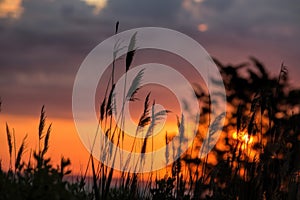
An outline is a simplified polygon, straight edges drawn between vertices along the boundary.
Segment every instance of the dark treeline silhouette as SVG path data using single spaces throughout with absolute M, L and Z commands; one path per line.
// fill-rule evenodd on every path
M 204 188 L 208 188 L 211 192 L 206 199 L 299 199 L 300 195 L 298 191 L 300 163 L 300 147 L 299 143 L 300 135 L 300 116 L 299 112 L 300 104 L 300 89 L 295 89 L 291 90 L 288 81 L 288 68 L 283 64 L 278 67 L 278 76 L 274 77 L 270 76 L 263 64 L 251 56 L 250 63 L 243 63 L 235 66 L 231 65 L 224 65 L 219 61 L 214 59 L 221 72 L 226 89 L 227 97 L 227 101 L 230 107 L 227 111 L 227 121 L 223 129 L 224 135 L 224 140 L 222 141 L 227 148 L 213 150 L 217 156 L 217 165 L 210 165 L 199 161 L 207 170 L 205 174 L 196 180 L 194 199 L 198 199 L 201 195 Z M 233 129 L 238 134 L 248 138 L 242 140 L 234 140 L 230 134 Z M 250 137 L 254 142 L 249 144 Z M 197 95 L 206 98 L 204 95 Z

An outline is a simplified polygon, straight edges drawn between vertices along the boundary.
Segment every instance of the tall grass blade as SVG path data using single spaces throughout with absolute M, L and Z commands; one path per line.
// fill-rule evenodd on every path
M 39 140 L 41 140 L 43 136 L 43 132 L 45 125 L 45 114 L 44 105 L 43 105 L 41 110 L 40 119 L 38 132 Z
M 138 127 L 138 128 L 140 127 L 144 127 L 150 123 L 151 119 L 149 115 L 149 100 L 151 92 L 149 92 L 146 97 L 144 103 L 144 109 L 142 114 L 139 120 Z
M 114 92 L 115 88 L 115 84 L 113 84 L 112 88 L 111 88 L 109 96 L 107 102 L 106 111 L 106 115 L 111 116 L 114 110 L 115 110 L 114 105 L 115 107 L 114 102 L 114 98 L 115 94 Z
M 129 89 L 127 93 L 126 98 L 127 100 L 132 101 L 136 100 L 135 95 L 139 89 L 141 84 L 141 82 L 144 72 L 145 69 L 141 69 L 143 70 L 140 70 L 133 80 Z
M 9 151 L 9 155 L 11 159 L 12 156 L 12 147 L 13 149 L 12 136 L 8 125 L 6 122 L 6 128 L 7 140 Z
M 168 137 L 168 133 L 166 131 L 165 138 L 165 144 L 166 148 L 165 155 L 165 160 L 167 166 L 169 162 L 169 150 L 168 145 L 169 141 Z
M 19 149 L 17 155 L 15 163 L 15 170 L 19 170 L 19 171 L 21 170 L 23 165 L 21 165 L 21 160 L 23 153 L 25 149 L 25 143 L 27 136 L 27 134 L 23 139 L 23 140 Z
M 101 104 L 100 109 L 100 121 L 102 122 L 104 118 L 106 105 L 106 98 L 105 96 Z
M 92 170 L 93 184 L 93 188 L 95 196 L 95 200 L 100 200 L 100 196 L 99 191 L 97 184 L 97 177 L 94 164 L 94 159 L 92 155 L 90 155 L 91 162 L 92 166 Z
M 13 149 L 12 135 L 9 128 L 8 124 L 6 122 L 6 129 L 7 141 L 9 153 L 9 167 L 11 170 L 12 166 L 12 147 Z
M 249 135 L 253 135 L 255 128 L 255 116 L 256 116 L 255 112 L 253 112 L 250 120 L 248 126 L 248 130 L 247 130 Z
M 44 141 L 44 146 L 42 151 L 42 155 L 43 157 L 46 153 L 49 147 L 49 143 L 51 128 L 52 124 L 50 124 L 47 130 Z
M 118 32 L 119 26 L 119 21 L 116 22 L 115 30 L 115 34 L 119 33 Z
M 130 41 L 128 48 L 128 50 L 126 56 L 126 72 L 128 71 L 132 63 L 136 50 L 135 43 L 136 45 L 136 38 L 137 32 L 135 32 L 131 38 Z
M 243 109 L 242 111 L 242 106 L 240 103 L 237 110 L 237 135 L 241 129 L 242 125 L 242 118 L 243 112 L 242 114 Z

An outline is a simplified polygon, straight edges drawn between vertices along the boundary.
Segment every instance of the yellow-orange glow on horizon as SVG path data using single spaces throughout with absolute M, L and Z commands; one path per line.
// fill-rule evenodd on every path
M 231 134 L 231 135 L 234 140 L 239 142 L 241 150 L 243 150 L 247 155 L 250 159 L 255 159 L 255 158 L 259 153 L 260 152 L 254 149 L 253 150 L 253 146 L 257 141 L 257 137 L 252 136 L 247 133 L 248 132 L 242 131 L 237 134 L 237 132 L 236 131 Z
M 0 18 L 4 18 L 9 17 L 16 19 L 20 17 L 23 12 L 22 1 L 23 0 L 4 0 L 0 1 Z
M 236 140 L 238 140 L 243 143 L 246 144 L 252 144 L 253 142 L 253 137 L 248 135 L 247 133 L 243 132 L 239 132 L 239 134 L 236 133 L 238 132 L 234 132 L 232 135 L 232 138 Z
M 93 13 L 95 14 L 99 14 L 99 13 L 102 9 L 106 7 L 107 3 L 107 0 L 81 0 L 84 1 L 87 5 L 95 7 L 94 8 L 94 9 Z
M 208 25 L 203 23 L 198 25 L 198 29 L 200 32 L 204 32 L 208 30 Z
M 49 143 L 49 150 L 46 155 L 47 159 L 49 156 L 53 165 L 55 166 L 60 163 L 61 157 L 70 158 L 72 164 L 70 168 L 73 174 L 81 174 L 86 168 L 89 157 L 89 149 L 86 149 L 79 136 L 75 127 L 75 125 L 72 119 L 53 118 L 49 117 L 46 121 L 46 130 L 51 122 L 52 124 L 51 133 Z M 4 113 L 0 115 L 0 122 L 7 121 L 11 131 L 15 130 L 16 146 L 18 148 L 26 134 L 28 135 L 26 141 L 26 147 L 24 155 L 22 157 L 22 161 L 27 161 L 33 151 L 37 150 L 38 144 L 38 133 L 39 117 L 8 115 Z M 178 144 L 178 139 L 174 141 L 174 137 L 178 135 L 178 128 L 175 121 L 171 120 L 171 122 L 165 124 L 162 130 L 154 138 L 155 143 L 153 147 L 155 151 L 165 145 L 165 139 L 166 131 L 168 131 L 169 140 L 173 140 L 176 148 Z M 3 148 L 0 149 L 0 158 L 2 161 L 2 165 L 3 169 L 7 170 L 9 166 L 9 159 L 6 133 L 5 135 L 6 130 L 5 123 L 0 123 L 0 144 Z M 133 143 L 133 138 L 129 137 L 125 135 L 123 149 L 130 151 L 132 150 L 131 145 L 127 145 Z M 146 152 L 152 152 L 151 142 L 152 144 L 152 137 L 150 137 L 148 141 Z M 136 141 L 137 148 L 137 152 L 140 152 L 139 145 L 142 145 L 142 141 Z M 170 155 L 174 155 L 172 149 L 169 149 Z M 185 131 L 189 132 L 191 130 L 187 126 Z M 165 154 L 160 156 L 164 159 Z

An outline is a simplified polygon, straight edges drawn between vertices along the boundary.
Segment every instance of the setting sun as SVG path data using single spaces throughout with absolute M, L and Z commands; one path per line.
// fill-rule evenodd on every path
M 243 132 L 236 133 L 238 132 L 233 132 L 232 137 L 234 139 L 245 144 L 252 144 L 253 142 L 253 137 L 248 135 L 248 133 L 241 131 Z

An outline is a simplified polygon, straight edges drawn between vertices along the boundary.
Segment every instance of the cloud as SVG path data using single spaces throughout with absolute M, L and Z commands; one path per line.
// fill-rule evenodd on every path
M 117 17 L 125 17 L 134 21 L 141 20 L 147 20 L 159 22 L 160 21 L 166 23 L 169 21 L 169 23 L 175 22 L 177 13 L 181 7 L 181 0 L 166 0 L 162 1 L 158 0 L 121 0 L 123 1 L 115 0 L 108 1 L 107 10 L 110 14 L 114 15 Z M 122 20 L 122 18 L 119 19 Z
M 99 14 L 102 9 L 106 7 L 107 3 L 107 0 L 81 0 L 87 3 L 86 4 L 94 7 L 94 9 L 93 13 L 97 15 L 98 14 Z
M 0 3 L 0 18 L 12 18 L 16 19 L 20 17 L 22 14 L 23 13 L 22 0 L 1 0 Z
M 223 1 L 213 0 L 196 1 L 192 0 L 114 0 L 101 1 L 98 5 L 95 0 L 45 0 L 9 1 L 14 3 L 15 7 L 9 11 L 4 9 L 8 1 L 0 0 L 0 96 L 10 104 L 9 108 L 12 113 L 20 113 L 25 112 L 24 105 L 17 103 L 21 100 L 31 108 L 39 104 L 49 104 L 53 107 L 57 107 L 55 115 L 65 115 L 66 111 L 71 112 L 71 100 L 72 86 L 77 70 L 87 54 L 102 41 L 113 34 L 116 21 L 120 21 L 120 31 L 143 26 L 158 26 L 170 28 L 183 32 L 197 40 L 214 55 L 229 59 L 246 58 L 249 54 L 256 53 L 263 59 L 272 60 L 273 64 L 280 63 L 282 58 L 291 62 L 290 67 L 298 62 L 300 24 L 299 3 L 290 0 L 284 1 L 277 0 L 267 1 L 254 0 L 250 1 L 236 0 Z M 201 30 L 206 30 L 200 33 L 198 24 L 202 24 Z M 8 16 L 15 16 L 14 21 Z

